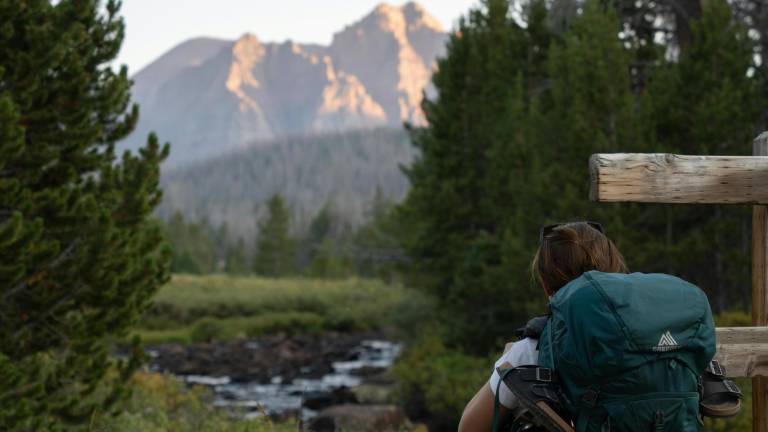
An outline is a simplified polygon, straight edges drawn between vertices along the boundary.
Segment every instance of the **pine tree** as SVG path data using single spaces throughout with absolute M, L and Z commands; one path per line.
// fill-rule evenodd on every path
M 258 237 L 254 262 L 254 271 L 259 275 L 271 277 L 279 277 L 294 274 L 296 265 L 295 242 L 290 233 L 290 214 L 280 194 L 275 194 L 268 202 L 268 213 L 265 219 L 258 224 Z
M 356 229 L 351 242 L 352 253 L 356 274 L 363 277 L 376 277 L 387 281 L 391 281 L 404 262 L 405 258 L 399 239 L 403 230 L 402 225 L 403 221 L 396 217 L 395 204 L 384 195 L 381 188 L 377 188 L 372 201 L 366 214 L 367 222 Z
M 398 210 L 402 222 L 411 226 L 403 233 L 402 242 L 411 259 L 411 283 L 434 295 L 446 319 L 449 342 L 465 349 L 486 350 L 509 331 L 509 320 L 523 320 L 527 310 L 524 305 L 507 301 L 515 287 L 505 281 L 501 258 L 506 217 L 515 211 L 517 203 L 501 193 L 518 171 L 519 163 L 503 166 L 497 162 L 501 153 L 512 154 L 506 151 L 524 129 L 526 118 L 521 115 L 530 94 L 543 91 L 543 64 L 550 35 L 542 23 L 542 2 L 533 2 L 527 18 L 532 25 L 523 29 L 515 20 L 507 0 L 488 0 L 459 22 L 458 30 L 450 38 L 446 57 L 441 60 L 433 81 L 439 95 L 436 100 L 426 100 L 422 105 L 430 126 L 413 130 L 412 139 L 422 156 L 406 171 L 412 187 L 405 202 Z
M 246 254 L 245 244 L 242 238 L 239 238 L 235 246 L 230 249 L 227 255 L 226 266 L 226 273 L 234 275 L 243 275 L 249 273 L 249 267 Z
M 351 272 L 350 266 L 340 252 L 338 239 L 326 238 L 316 247 L 311 263 L 310 263 L 307 274 L 312 277 L 321 278 L 341 278 L 349 276 Z
M 592 153 L 643 151 L 644 138 L 629 72 L 633 52 L 624 47 L 616 34 L 621 24 L 615 11 L 596 0 L 591 0 L 584 3 L 582 13 L 573 19 L 572 24 L 562 43 L 551 47 L 548 67 L 551 85 L 543 127 L 552 132 L 539 135 L 539 155 L 545 158 L 547 164 L 540 173 L 550 184 L 550 192 L 541 197 L 550 211 L 543 218 L 549 221 L 576 218 L 601 221 L 609 225 L 621 215 L 618 206 L 590 203 L 588 199 L 589 191 L 589 179 L 585 167 Z
M 325 240 L 334 235 L 334 231 L 337 230 L 334 211 L 330 202 L 327 202 L 317 213 L 310 223 L 305 237 L 302 243 L 302 255 L 304 255 L 302 261 L 308 265 L 313 261 Z
M 0 430 L 61 430 L 86 422 L 96 411 L 105 411 L 126 392 L 124 384 L 141 361 L 141 351 L 137 345 L 126 361 L 111 360 L 108 341 L 123 338 L 145 308 L 159 285 L 167 280 L 169 255 L 159 226 L 148 217 L 162 196 L 158 187 L 159 165 L 169 148 L 161 148 L 153 135 L 138 155 L 126 154 L 118 162 L 113 144 L 134 129 L 139 109 L 129 106 L 129 81 L 126 67 L 115 73 L 108 65 L 117 55 L 125 31 L 118 14 L 119 2 L 37 0 L 21 2 L 0 0 L 0 175 L 0 350 Z
M 344 246 L 347 242 L 347 236 L 332 202 L 327 202 L 320 210 L 311 221 L 305 238 L 302 243 L 302 247 L 305 257 L 303 261 L 307 263 L 303 268 L 309 276 L 324 278 L 338 278 L 347 276 L 352 272 L 346 256 L 344 256 Z
M 181 212 L 175 212 L 165 226 L 166 236 L 170 242 L 173 250 L 172 271 L 181 273 L 204 274 L 212 273 L 216 270 L 217 256 L 217 246 L 214 240 L 211 227 L 205 222 L 187 221 Z
M 566 32 L 553 40 L 543 60 L 544 66 L 538 76 L 546 78 L 547 86 L 545 90 L 526 95 L 523 76 L 519 76 L 516 84 L 517 96 L 509 99 L 508 117 L 498 119 L 502 124 L 512 124 L 518 119 L 509 139 L 492 148 L 493 163 L 487 174 L 490 182 L 487 190 L 497 204 L 496 218 L 503 229 L 500 242 L 488 237 L 478 239 L 474 259 L 465 271 L 457 273 L 457 277 L 482 273 L 486 283 L 505 286 L 503 309 L 487 308 L 487 327 L 501 337 L 509 332 L 510 321 L 522 322 L 526 316 L 543 313 L 545 298 L 540 288 L 531 283 L 530 262 L 539 242 L 537 227 L 545 223 L 572 220 L 599 220 L 614 228 L 622 214 L 616 206 L 599 205 L 589 202 L 586 165 L 592 153 L 603 151 L 632 151 L 641 139 L 629 75 L 631 54 L 616 36 L 620 23 L 615 13 L 598 1 L 586 1 L 578 15 L 569 20 Z M 481 265 L 498 255 L 499 265 L 492 267 Z M 620 233 L 615 230 L 610 233 L 615 238 Z
M 660 67 L 651 77 L 645 111 L 648 127 L 653 133 L 649 139 L 655 150 L 682 154 L 751 155 L 751 141 L 759 131 L 757 127 L 766 100 L 760 89 L 764 84 L 765 68 L 754 64 L 753 53 L 758 42 L 749 37 L 746 28 L 733 18 L 729 5 L 721 0 L 706 2 L 701 18 L 692 23 L 691 43 L 680 54 L 678 60 Z M 709 295 L 715 310 L 749 302 L 749 243 L 748 238 L 749 208 L 737 206 L 669 206 L 654 217 L 646 219 L 646 229 L 658 238 L 656 242 L 643 241 L 635 258 L 650 270 L 673 271 L 701 286 Z M 742 291 L 733 290 L 733 286 L 745 287 Z
M 214 271 L 218 272 L 221 271 L 226 271 L 228 258 L 231 247 L 230 246 L 230 234 L 228 225 L 226 222 L 222 222 L 215 230 L 210 226 L 209 235 L 214 246 L 215 258 L 215 262 Z

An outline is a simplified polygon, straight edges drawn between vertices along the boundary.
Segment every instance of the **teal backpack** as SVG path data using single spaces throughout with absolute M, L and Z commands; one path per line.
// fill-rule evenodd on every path
M 673 276 L 661 274 L 619 274 L 590 271 L 561 288 L 550 300 L 551 315 L 539 341 L 539 365 L 558 372 L 570 413 L 575 422 L 576 432 L 635 431 L 699 432 L 699 404 L 698 379 L 714 356 L 716 347 L 713 319 L 706 295 L 696 286 Z

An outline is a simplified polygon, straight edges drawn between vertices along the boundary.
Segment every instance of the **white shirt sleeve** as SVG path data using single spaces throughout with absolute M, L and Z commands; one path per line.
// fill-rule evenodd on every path
M 511 348 L 496 361 L 489 383 L 492 391 L 495 395 L 498 387 L 500 392 L 499 397 L 500 403 L 505 407 L 511 409 L 517 406 L 516 397 L 503 382 L 499 387 L 500 377 L 496 369 L 506 362 L 512 367 L 527 365 L 538 365 L 538 352 L 536 348 L 538 343 L 537 339 L 526 338 L 513 344 Z

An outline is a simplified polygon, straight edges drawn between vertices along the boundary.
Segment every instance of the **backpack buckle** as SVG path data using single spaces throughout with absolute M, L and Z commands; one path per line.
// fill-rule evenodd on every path
M 539 381 L 544 382 L 548 382 L 546 383 L 552 382 L 552 372 L 550 369 L 546 368 L 537 368 L 536 371 L 536 380 Z
M 711 360 L 709 364 L 709 372 L 718 377 L 725 377 L 725 372 L 718 361 L 716 360 Z
M 726 389 L 731 393 L 739 395 L 742 395 L 742 393 L 738 386 L 732 381 L 728 379 L 726 379 L 722 381 L 722 382 Z

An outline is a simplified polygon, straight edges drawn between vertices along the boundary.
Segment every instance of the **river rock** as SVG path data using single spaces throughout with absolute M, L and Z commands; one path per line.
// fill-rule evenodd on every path
M 377 374 L 369 375 L 363 377 L 363 381 L 365 384 L 380 385 L 390 385 L 394 384 L 396 380 L 394 378 L 390 369 L 384 369 L 383 371 Z
M 354 404 L 358 403 L 357 397 L 353 391 L 346 387 L 341 387 L 328 392 L 312 392 L 304 394 L 303 403 L 303 407 L 316 411 L 336 405 L 347 404 Z
M 331 372 L 333 362 L 349 360 L 350 353 L 362 340 L 382 337 L 375 333 L 345 334 L 329 332 L 321 335 L 302 335 L 289 337 L 283 334 L 262 337 L 257 339 L 189 344 L 165 344 L 153 346 L 152 366 L 155 370 L 173 373 L 179 375 L 201 375 L 219 377 L 228 377 L 234 382 L 260 382 L 266 384 L 274 377 L 280 376 L 283 382 L 289 382 L 298 377 L 307 378 L 319 378 Z
M 314 432 L 354 431 L 359 432 L 396 432 L 413 430 L 413 426 L 401 408 L 394 405 L 356 405 L 344 404 L 327 408 L 318 414 L 309 424 L 308 430 Z
M 369 384 L 365 383 L 354 387 L 350 390 L 354 395 L 358 403 L 363 404 L 388 404 L 395 401 L 393 394 L 395 389 L 394 385 L 385 385 Z
M 358 376 L 366 378 L 369 377 L 374 377 L 379 376 L 387 372 L 387 368 L 371 366 L 364 366 L 353 370 L 354 374 Z

